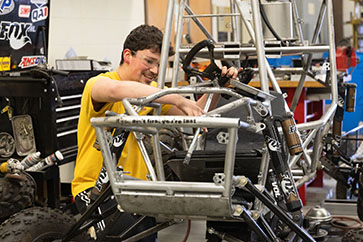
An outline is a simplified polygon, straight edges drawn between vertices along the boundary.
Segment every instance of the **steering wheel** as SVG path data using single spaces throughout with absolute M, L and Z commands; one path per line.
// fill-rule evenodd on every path
M 229 78 L 225 76 L 221 77 L 221 70 L 216 64 L 214 60 L 214 45 L 212 41 L 213 40 L 203 40 L 195 45 L 188 53 L 186 57 L 183 62 L 183 70 L 189 75 L 199 75 L 199 76 L 207 78 L 211 80 L 218 80 L 218 84 L 223 87 L 227 82 Z M 202 71 L 200 71 L 195 68 L 191 67 L 191 62 L 198 52 L 205 47 L 209 48 L 208 49 L 210 64 Z
M 229 79 L 229 78 L 225 76 L 221 76 L 221 69 L 216 65 L 214 57 L 214 49 L 215 47 L 212 40 L 203 40 L 195 45 L 188 53 L 186 57 L 183 62 L 183 69 L 187 75 L 197 75 L 213 80 L 215 79 L 218 80 L 218 84 L 223 87 Z M 205 71 L 200 71 L 195 68 L 191 67 L 191 62 L 198 52 L 207 46 L 208 50 L 210 63 L 204 70 Z M 239 81 L 244 84 L 248 84 L 253 77 L 255 72 L 252 68 L 245 68 L 241 71 L 239 71 L 238 76 Z M 223 64 L 231 68 L 231 63 L 227 61 Z

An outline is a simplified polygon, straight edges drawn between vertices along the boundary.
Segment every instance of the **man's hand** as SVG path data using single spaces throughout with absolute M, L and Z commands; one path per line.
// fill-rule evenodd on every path
M 238 75 L 238 72 L 236 68 L 235 67 L 231 67 L 227 69 L 226 65 L 225 67 L 224 65 L 221 69 L 221 75 L 222 77 L 225 76 L 229 78 L 236 79 Z M 229 86 L 230 82 L 229 81 L 224 85 L 225 87 Z
M 177 101 L 176 102 L 175 106 L 185 114 L 183 115 L 190 116 L 200 116 L 204 114 L 204 111 L 198 106 L 197 106 L 196 102 L 193 101 L 178 95 L 179 96 Z

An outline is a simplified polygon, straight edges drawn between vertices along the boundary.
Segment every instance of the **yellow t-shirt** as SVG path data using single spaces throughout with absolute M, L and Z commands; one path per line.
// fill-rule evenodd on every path
M 78 131 L 77 135 L 78 141 L 78 152 L 76 160 L 76 164 L 74 174 L 74 178 L 72 182 L 72 193 L 74 197 L 79 193 L 95 185 L 97 179 L 103 164 L 103 158 L 101 152 L 95 149 L 93 145 L 96 139 L 96 135 L 94 129 L 89 122 L 92 117 L 101 117 L 105 116 L 105 112 L 108 110 L 118 113 L 124 113 L 125 111 L 121 101 L 113 103 L 106 103 L 97 113 L 94 109 L 91 97 L 91 89 L 97 79 L 101 77 L 108 77 L 117 81 L 122 81 L 116 72 L 108 72 L 89 79 L 85 86 L 82 96 L 81 105 L 81 109 L 78 124 Z M 148 173 L 148 171 L 134 135 L 130 133 L 119 161 L 119 165 L 122 165 L 124 171 L 130 172 L 130 175 L 137 178 L 145 180 Z M 139 113 L 139 115 L 146 115 L 154 109 L 145 106 Z M 165 114 L 171 107 L 171 105 L 162 105 L 162 114 Z M 157 82 L 152 82 L 151 86 L 157 86 Z

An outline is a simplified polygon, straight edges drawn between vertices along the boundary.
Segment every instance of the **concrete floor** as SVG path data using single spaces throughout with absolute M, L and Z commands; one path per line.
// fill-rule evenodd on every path
M 322 205 L 324 208 L 327 203 L 324 201 L 329 201 L 335 198 L 335 191 L 336 181 L 328 176 L 329 175 L 324 175 L 324 187 L 307 187 L 306 192 L 306 204 L 303 209 L 303 213 L 306 214 L 310 209 L 316 205 Z M 185 220 L 184 222 L 170 227 L 163 230 L 158 233 L 158 242 L 184 241 L 185 236 L 187 231 L 187 223 Z M 187 240 L 189 242 L 201 242 L 206 241 L 205 237 L 206 225 L 206 221 L 191 221 L 191 227 L 190 234 Z M 328 211 L 333 215 L 348 215 L 357 218 L 356 214 L 356 210 L 351 211 L 347 214 L 346 208 L 336 209 L 336 207 L 329 206 L 335 211 Z M 336 242 L 341 241 L 341 238 L 333 236 L 335 237 L 329 237 L 329 242 Z

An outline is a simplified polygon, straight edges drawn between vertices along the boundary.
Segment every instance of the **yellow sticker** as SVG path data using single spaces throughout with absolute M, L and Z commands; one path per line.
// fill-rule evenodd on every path
M 3 71 L 2 63 L 3 61 L 3 57 L 0 57 L 0 71 Z
M 9 57 L 4 57 L 2 58 L 2 62 L 1 67 L 2 71 L 10 71 L 11 62 L 11 58 Z

